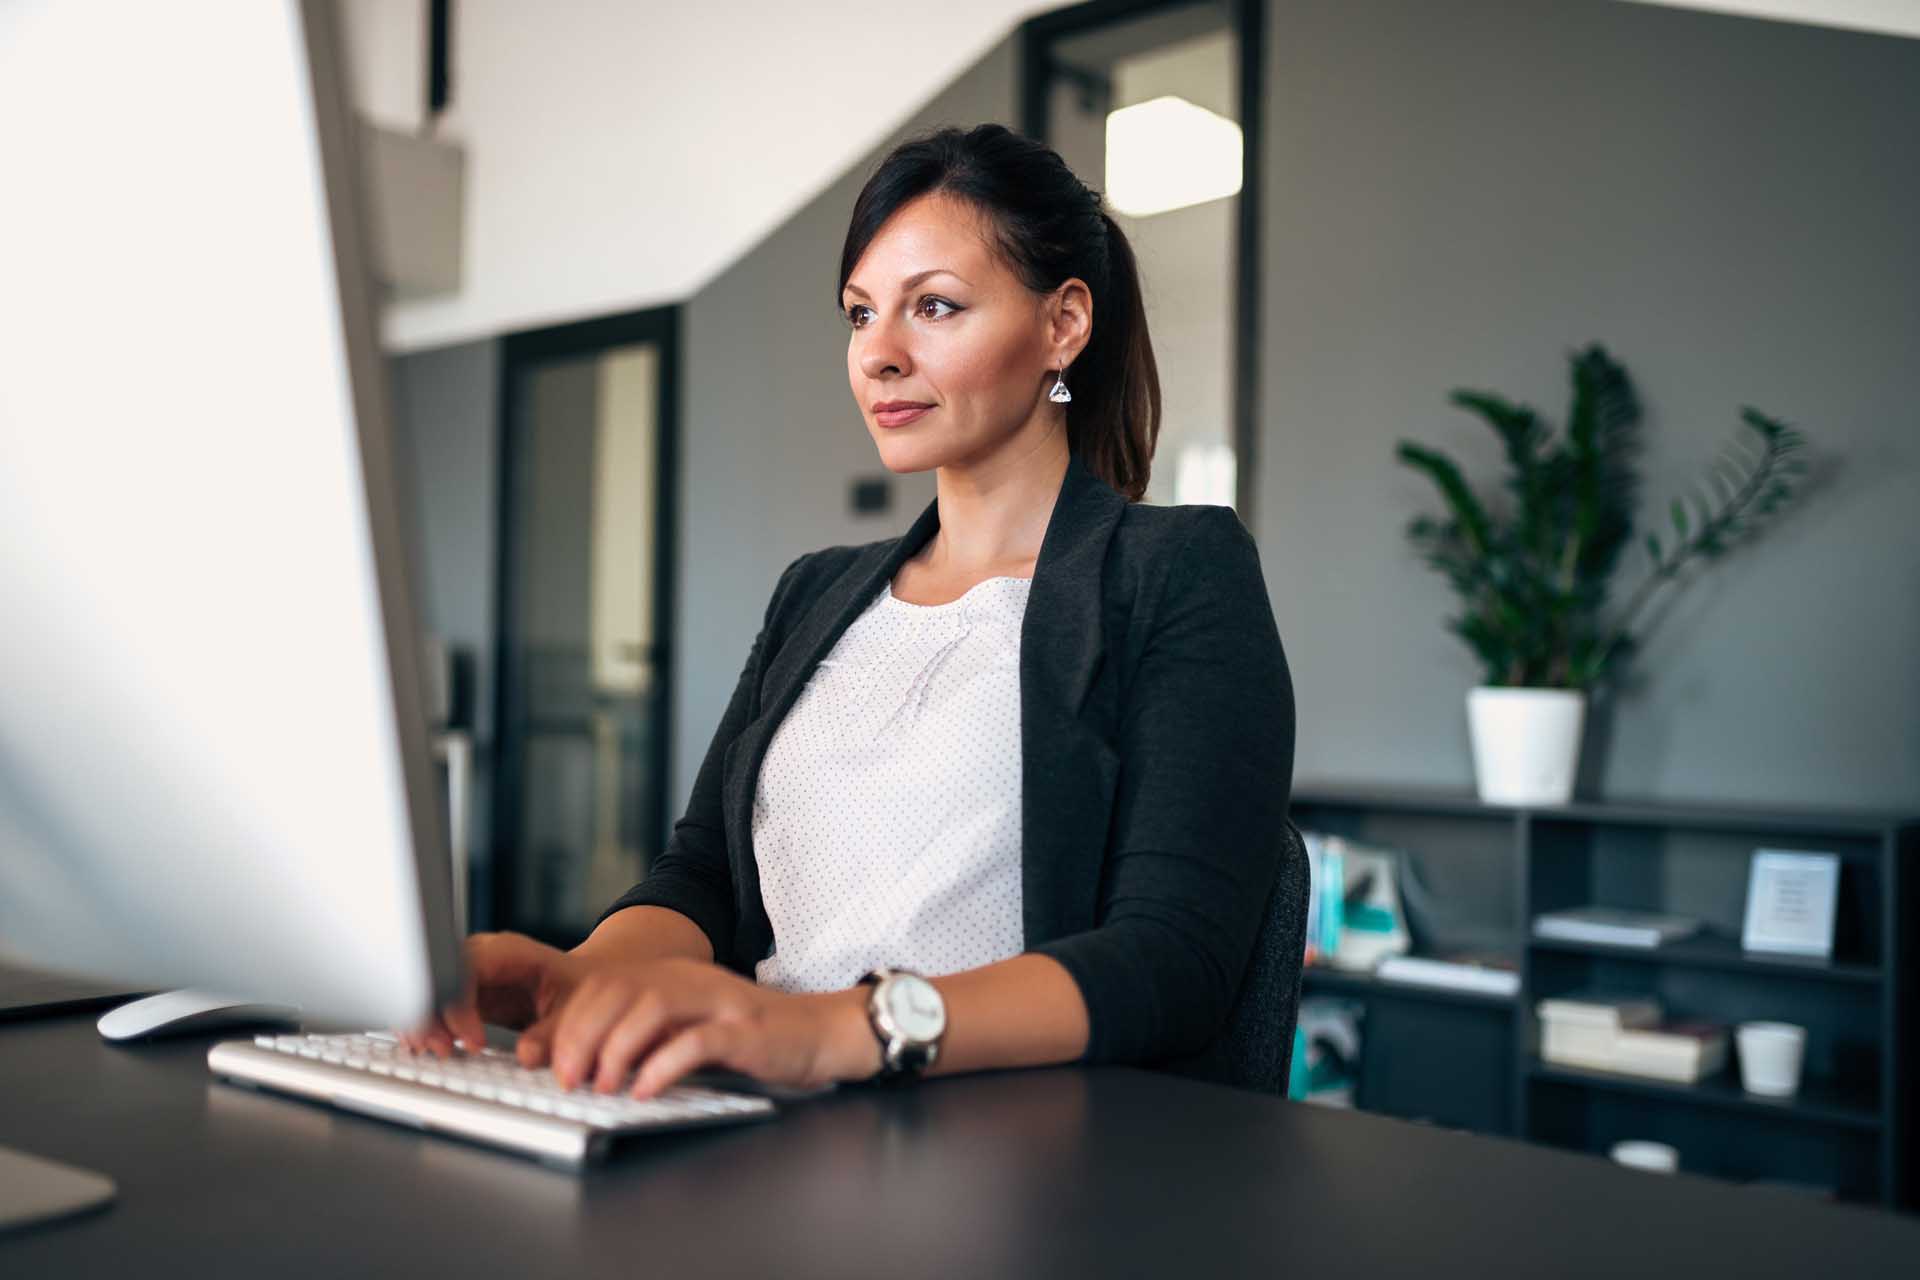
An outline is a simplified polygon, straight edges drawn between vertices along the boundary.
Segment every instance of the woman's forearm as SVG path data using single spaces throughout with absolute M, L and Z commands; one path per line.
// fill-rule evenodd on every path
M 1085 1053 L 1090 1029 L 1086 1006 L 1074 979 L 1059 962 L 1047 956 L 1029 953 L 960 973 L 929 979 L 944 999 L 948 1027 L 930 1075 L 1057 1064 L 1077 1060 Z M 873 1073 L 879 1062 L 878 1045 L 866 1013 L 867 986 L 816 998 L 828 1012 L 839 1067 L 833 1074 L 843 1079 L 864 1079 Z
M 713 961 L 713 946 L 704 931 L 685 915 L 668 908 L 650 905 L 638 905 L 619 910 L 605 920 L 569 954 L 592 963 L 629 964 L 672 958 L 686 958 L 704 962 Z

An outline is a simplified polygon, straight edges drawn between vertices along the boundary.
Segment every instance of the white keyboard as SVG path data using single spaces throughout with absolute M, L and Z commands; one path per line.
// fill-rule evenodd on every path
M 615 1134 L 722 1124 L 770 1117 L 777 1108 L 765 1097 L 685 1085 L 673 1086 L 650 1100 L 562 1087 L 548 1068 L 524 1068 L 513 1054 L 492 1048 L 458 1052 L 449 1059 L 411 1051 L 387 1033 L 266 1035 L 215 1044 L 208 1052 L 209 1069 L 222 1078 L 315 1099 L 381 1119 L 503 1147 L 575 1169 L 604 1155 Z

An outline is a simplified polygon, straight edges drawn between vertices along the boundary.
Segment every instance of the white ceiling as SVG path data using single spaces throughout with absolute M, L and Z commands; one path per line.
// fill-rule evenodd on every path
M 656 0 L 545 0 L 536 8 L 509 0 L 460 0 L 454 6 L 454 100 L 439 132 L 463 143 L 469 155 L 464 286 L 456 296 L 389 306 L 385 340 L 395 350 L 419 349 L 544 324 L 682 300 L 695 292 L 815 196 L 1027 16 L 1059 6 L 1054 0 L 712 0 L 696 5 Z M 385 125 L 418 128 L 424 73 L 424 0 L 343 0 L 358 105 Z M 1920 0 L 1634 0 L 1909 35 L 1920 35 Z
M 682 300 L 797 211 L 1029 15 L 1056 6 L 1059 0 L 865 0 L 711 0 L 696 4 L 624 0 L 543 0 L 537 8 L 507 0 L 465 0 L 454 5 L 454 110 L 442 121 L 441 135 L 463 141 L 468 157 L 464 287 L 451 298 L 391 305 L 386 320 L 386 343 L 396 351 L 434 346 L 518 328 Z M 344 0 L 359 107 L 381 123 L 410 129 L 420 122 L 423 0 Z
M 1799 22 L 1894 35 L 1920 36 L 1920 0 L 1632 0 L 1636 2 L 1715 11 L 1747 16 Z

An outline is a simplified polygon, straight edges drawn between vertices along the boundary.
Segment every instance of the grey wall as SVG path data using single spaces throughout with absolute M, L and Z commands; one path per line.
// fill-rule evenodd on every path
M 1920 41 L 1598 0 L 1273 0 L 1270 10 L 1263 428 L 1255 528 L 1298 691 L 1300 779 L 1468 785 L 1463 698 L 1477 671 L 1440 622 L 1452 605 L 1442 582 L 1411 559 L 1400 533 L 1407 515 L 1434 502 L 1422 481 L 1392 460 L 1393 441 L 1406 434 L 1455 448 L 1482 479 L 1498 473 L 1491 433 L 1444 402 L 1454 386 L 1495 388 L 1564 420 L 1567 349 L 1601 339 L 1636 379 L 1646 406 L 1648 511 L 1696 475 L 1749 403 L 1796 423 L 1838 468 L 1823 492 L 1688 590 L 1639 655 L 1598 760 L 1605 795 L 1787 803 L 1920 805 L 1920 202 Z M 1629 556 L 1620 579 L 1630 589 L 1645 561 Z
M 678 597 L 674 604 L 674 640 L 680 665 L 672 696 L 675 749 L 667 809 L 680 816 L 781 570 L 804 550 L 899 535 L 934 495 L 933 473 L 894 477 L 892 511 L 858 518 L 849 510 L 849 490 L 855 477 L 887 476 L 851 394 L 846 371 L 847 330 L 836 314 L 834 295 L 840 252 L 853 202 L 872 167 L 898 140 L 926 126 L 1017 121 L 1017 48 L 1010 38 L 951 84 L 880 147 L 687 302 L 684 323 Z
M 488 340 L 395 358 L 389 365 L 402 458 L 414 494 L 413 515 L 426 582 L 420 590 L 426 625 L 474 661 L 475 787 L 470 822 L 477 886 L 471 909 L 475 922 L 487 921 L 486 885 L 491 813 L 490 765 L 493 728 L 493 663 L 498 506 L 497 396 L 500 352 L 497 341 Z

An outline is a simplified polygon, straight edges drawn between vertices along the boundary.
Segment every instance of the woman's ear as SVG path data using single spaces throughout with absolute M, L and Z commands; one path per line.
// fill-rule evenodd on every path
M 1047 335 L 1050 350 L 1049 367 L 1063 369 L 1068 368 L 1090 342 L 1092 321 L 1092 301 L 1089 287 L 1078 277 L 1069 277 L 1049 295 L 1046 311 Z

